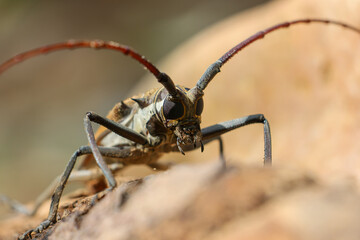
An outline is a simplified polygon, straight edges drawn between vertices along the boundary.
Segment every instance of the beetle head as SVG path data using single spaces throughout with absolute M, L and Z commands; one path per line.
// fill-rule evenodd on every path
M 175 134 L 176 138 L 177 145 L 180 152 L 184 154 L 183 150 L 181 146 L 193 145 L 195 149 L 196 145 L 201 143 L 201 148 L 203 151 L 203 146 L 201 140 L 202 138 L 200 125 L 201 121 L 201 116 L 203 109 L 204 104 L 202 96 L 203 96 L 203 92 L 195 87 L 191 89 L 180 86 L 176 86 L 177 91 L 177 95 L 173 95 L 167 94 L 163 99 L 160 111 L 158 113 L 163 123 L 166 128 L 171 130 Z

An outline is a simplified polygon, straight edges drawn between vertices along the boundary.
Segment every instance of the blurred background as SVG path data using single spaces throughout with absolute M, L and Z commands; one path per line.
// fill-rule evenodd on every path
M 148 74 L 134 61 L 116 52 L 80 49 L 75 51 L 63 51 L 32 59 L 16 66 L 3 73 L 0 78 L 0 192 L 23 202 L 33 200 L 54 178 L 62 172 L 70 156 L 77 147 L 87 143 L 83 127 L 83 116 L 88 111 L 94 111 L 105 116 L 115 103 L 130 96 L 131 90 L 142 76 Z M 95 39 L 112 40 L 131 46 L 155 63 L 165 56 L 178 45 L 205 28 L 236 13 L 266 2 L 265 0 L 230 0 L 226 1 L 208 0 L 191 1 L 187 0 L 173 2 L 160 0 L 146 1 L 61 1 L 46 1 L 42 0 L 26 1 L 0 0 L 0 63 L 24 51 L 44 45 L 70 39 Z M 186 57 L 191 58 L 192 52 L 188 51 Z M 152 87 L 159 86 L 154 79 Z

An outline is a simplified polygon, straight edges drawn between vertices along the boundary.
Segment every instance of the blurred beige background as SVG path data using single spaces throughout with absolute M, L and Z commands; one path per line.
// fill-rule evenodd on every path
M 82 124 L 85 112 L 91 110 L 103 115 L 117 102 L 129 96 L 129 91 L 146 72 L 135 62 L 119 53 L 107 51 L 78 50 L 60 52 L 33 59 L 16 66 L 0 76 L 0 192 L 24 202 L 34 199 L 56 176 L 62 172 L 70 156 L 77 147 L 87 143 Z M 39 46 L 69 39 L 100 39 L 117 41 L 131 46 L 155 63 L 165 56 L 177 46 L 205 28 L 236 13 L 264 2 L 264 0 L 194 1 L 119 1 L 96 1 L 21 1 L 1 0 L 0 5 L 0 62 L 4 61 L 14 55 Z M 193 51 L 189 51 L 186 57 L 191 58 Z M 158 86 L 154 80 L 151 87 Z

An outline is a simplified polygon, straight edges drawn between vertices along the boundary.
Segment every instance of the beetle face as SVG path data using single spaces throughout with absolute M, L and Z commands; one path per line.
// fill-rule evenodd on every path
M 172 97 L 168 94 L 164 99 L 160 115 L 164 125 L 166 128 L 172 130 L 176 137 L 176 141 L 180 151 L 183 153 L 181 145 L 193 145 L 195 148 L 198 142 L 202 145 L 201 140 L 202 138 L 200 125 L 201 121 L 201 115 L 203 110 L 204 104 L 202 96 L 203 96 L 202 92 L 196 92 L 196 89 L 190 89 L 178 86 L 177 87 L 179 92 L 178 97 Z
M 182 145 L 186 145 L 193 144 L 196 148 L 196 143 L 201 141 L 202 138 L 200 126 L 201 120 L 201 115 L 203 108 L 203 98 L 198 98 L 195 103 L 188 104 L 186 105 L 182 102 L 173 102 L 165 100 L 163 108 L 164 115 L 170 123 L 175 124 L 175 128 L 174 133 L 177 137 L 177 143 Z M 174 109 L 174 114 L 166 114 L 171 113 L 174 108 L 176 108 L 176 112 Z M 167 108 L 169 105 L 174 106 L 173 108 Z M 175 116 L 179 118 L 173 119 L 171 118 Z

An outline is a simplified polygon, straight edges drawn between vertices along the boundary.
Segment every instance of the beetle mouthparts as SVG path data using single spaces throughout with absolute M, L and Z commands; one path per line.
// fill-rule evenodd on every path
M 184 155 L 185 155 L 185 154 L 182 148 L 181 148 L 179 139 L 177 139 L 177 146 L 180 152 Z

